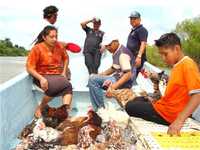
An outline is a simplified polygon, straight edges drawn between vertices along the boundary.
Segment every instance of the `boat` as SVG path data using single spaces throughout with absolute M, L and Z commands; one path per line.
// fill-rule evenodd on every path
M 34 87 L 32 81 L 32 77 L 26 72 L 24 72 L 19 75 L 4 83 L 0 87 L 0 150 L 9 150 L 14 148 L 18 142 L 17 137 L 22 129 L 33 119 L 33 115 L 36 107 L 41 99 L 43 93 L 35 88 Z M 83 115 L 90 105 L 88 88 L 86 87 L 87 83 L 88 76 L 83 76 L 77 73 L 74 78 L 73 74 L 74 70 L 79 70 L 78 72 L 82 72 L 87 75 L 86 69 L 84 65 L 84 60 L 77 57 L 73 59 L 70 63 L 70 67 L 72 72 L 72 85 L 75 85 L 73 91 L 73 102 L 72 106 L 76 111 L 72 111 L 72 115 Z M 135 134 L 143 147 L 151 149 L 145 136 L 139 136 L 146 126 L 141 129 L 137 128 L 143 124 L 149 124 L 143 120 L 139 120 L 136 118 L 132 118 L 132 127 Z M 139 86 L 144 88 L 147 87 L 147 90 L 152 90 L 151 86 L 151 82 L 143 79 L 141 75 L 136 81 L 140 84 L 134 86 L 132 90 L 137 90 Z M 200 120 L 200 107 L 193 114 L 193 116 L 197 121 L 190 119 L 196 123 L 198 128 L 200 126 L 199 124 Z M 161 71 L 156 67 L 146 62 L 144 67 L 157 72 Z M 58 97 L 53 100 L 50 105 L 57 106 L 61 105 L 61 101 Z M 114 100 L 112 100 L 113 106 L 119 107 L 118 103 Z M 108 63 L 104 63 L 103 66 L 108 66 Z M 163 131 L 167 130 L 163 126 Z M 156 126 L 156 124 L 152 124 L 152 126 Z M 160 129 L 154 131 L 161 131 Z M 82 65 L 76 65 L 80 63 Z

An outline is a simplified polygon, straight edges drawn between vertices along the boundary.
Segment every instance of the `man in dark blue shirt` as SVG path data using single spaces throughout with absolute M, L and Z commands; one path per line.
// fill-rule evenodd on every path
M 101 52 L 100 52 L 102 40 L 103 40 L 104 32 L 100 30 L 101 22 L 101 20 L 97 18 L 94 18 L 94 19 L 86 21 L 81 23 L 81 25 L 83 29 L 86 33 L 86 37 L 84 45 L 84 51 L 83 51 L 85 58 L 85 63 L 88 69 L 89 74 L 96 74 L 98 73 L 98 69 L 100 65 L 101 56 Z M 89 23 L 93 23 L 93 28 L 88 27 L 87 24 Z
M 137 75 L 141 69 L 142 68 L 145 61 L 147 60 L 146 55 L 146 49 L 148 33 L 147 29 L 141 24 L 141 16 L 139 12 L 135 11 L 134 12 L 133 11 L 129 17 L 130 19 L 130 23 L 132 26 L 133 27 L 130 33 L 129 34 L 127 44 L 127 48 L 131 50 L 132 51 L 134 56 L 135 56 L 135 65 L 137 68 Z

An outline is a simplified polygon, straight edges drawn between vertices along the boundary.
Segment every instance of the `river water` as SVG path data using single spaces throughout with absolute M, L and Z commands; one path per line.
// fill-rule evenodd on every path
M 26 57 L 0 57 L 0 84 L 4 83 L 19 74 L 25 71 L 26 69 L 25 70 Z M 84 87 L 87 85 L 88 75 L 87 69 L 84 62 L 84 57 L 81 53 L 77 54 L 75 54 L 69 53 L 70 63 L 69 62 L 69 67 L 72 73 L 72 82 L 74 85 L 78 85 L 80 89 L 80 87 Z M 104 54 L 102 58 L 101 65 L 99 69 L 100 72 L 108 68 L 112 64 L 112 60 L 111 55 L 107 54 L 108 55 Z
M 0 57 L 0 84 L 4 83 L 5 82 L 19 74 L 25 71 L 25 65 L 26 57 Z

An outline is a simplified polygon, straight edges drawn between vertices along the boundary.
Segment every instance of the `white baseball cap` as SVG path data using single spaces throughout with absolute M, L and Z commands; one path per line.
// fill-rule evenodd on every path
M 110 34 L 105 34 L 105 36 L 104 37 L 101 45 L 109 45 L 112 41 L 116 40 L 120 40 L 119 39 L 118 35 Z

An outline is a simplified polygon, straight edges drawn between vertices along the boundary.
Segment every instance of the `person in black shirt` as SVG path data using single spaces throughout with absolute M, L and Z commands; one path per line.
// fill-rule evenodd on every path
M 101 22 L 101 20 L 97 18 L 95 18 L 81 23 L 81 25 L 83 29 L 86 33 L 86 37 L 84 45 L 84 49 L 83 53 L 85 57 L 85 63 L 87 67 L 89 74 L 96 74 L 98 73 L 98 69 L 100 65 L 101 55 L 101 50 L 100 52 L 101 47 L 102 39 L 103 41 L 104 32 L 100 30 Z M 87 24 L 89 23 L 93 23 L 93 28 L 88 27 Z
M 129 17 L 130 19 L 130 23 L 132 26 L 133 27 L 130 33 L 129 34 L 127 44 L 127 48 L 131 50 L 133 53 L 135 57 L 135 65 L 137 68 L 137 74 L 138 74 L 143 66 L 144 62 L 147 60 L 146 55 L 146 49 L 148 33 L 147 29 L 141 24 L 141 16 L 139 12 L 135 11 L 134 12 L 133 11 Z

